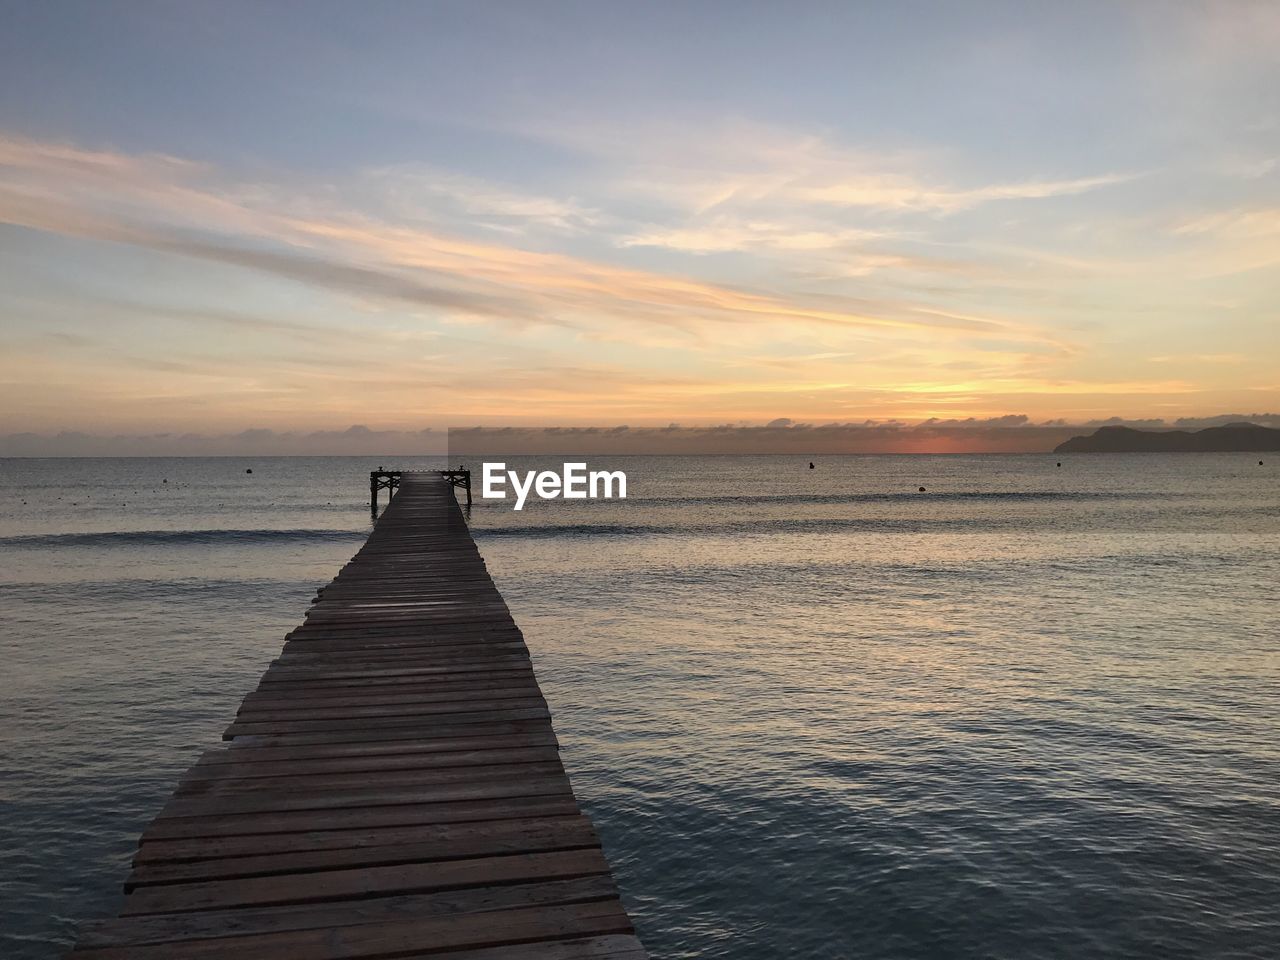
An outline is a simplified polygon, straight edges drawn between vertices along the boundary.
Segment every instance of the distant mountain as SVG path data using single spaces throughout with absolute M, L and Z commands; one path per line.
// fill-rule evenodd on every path
M 1054 453 L 1202 452 L 1280 452 L 1280 430 L 1243 422 L 1193 431 L 1144 431 L 1121 426 L 1109 426 L 1100 428 L 1091 436 L 1077 436 L 1055 447 Z

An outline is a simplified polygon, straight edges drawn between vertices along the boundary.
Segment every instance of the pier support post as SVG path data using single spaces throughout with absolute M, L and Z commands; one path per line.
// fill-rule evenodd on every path
M 385 488 L 388 492 L 389 502 L 395 492 L 399 489 L 402 472 L 397 470 L 390 471 L 380 468 L 370 473 L 370 504 L 372 517 L 377 520 L 377 509 L 378 491 Z
M 439 473 L 451 484 L 453 488 L 464 488 L 466 492 L 466 505 L 469 509 L 472 504 L 471 477 L 471 472 L 466 469 L 460 468 L 456 470 L 443 470 Z

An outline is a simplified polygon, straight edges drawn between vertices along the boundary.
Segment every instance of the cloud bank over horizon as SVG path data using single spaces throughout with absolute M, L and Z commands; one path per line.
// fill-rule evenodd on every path
M 481 426 L 384 431 L 357 424 L 344 429 L 300 432 L 253 428 L 227 434 L 171 433 L 101 435 L 71 431 L 54 434 L 17 433 L 0 436 L 0 457 L 222 456 L 378 456 L 393 457 L 549 454 L 617 455 L 746 454 L 935 453 L 1031 453 L 1048 451 L 1065 439 L 1106 426 L 1126 426 L 1147 430 L 1198 430 L 1242 421 L 1280 429 L 1280 413 L 1251 413 L 1174 420 L 1109 418 L 1073 424 L 1060 420 L 1037 422 L 1022 414 L 987 418 L 931 419 L 915 423 L 884 421 L 809 423 L 779 417 L 765 424 L 732 423 L 686 426 L 674 423 L 664 426 Z

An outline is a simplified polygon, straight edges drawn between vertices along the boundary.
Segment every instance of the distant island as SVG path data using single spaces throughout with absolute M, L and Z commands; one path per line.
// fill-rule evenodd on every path
M 1280 452 L 1280 430 L 1242 422 L 1190 432 L 1178 430 L 1170 431 L 1144 431 L 1122 426 L 1101 427 L 1093 435 L 1073 437 L 1054 448 L 1054 453 L 1202 452 Z

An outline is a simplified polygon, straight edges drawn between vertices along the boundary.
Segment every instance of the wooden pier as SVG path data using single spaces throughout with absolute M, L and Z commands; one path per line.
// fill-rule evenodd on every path
M 578 808 L 522 636 L 486 569 L 445 476 L 406 473 L 365 545 L 326 587 L 223 734 L 228 743 L 206 752 L 182 778 L 173 796 L 141 837 L 119 918 L 87 923 L 71 956 L 80 960 L 419 958 L 438 960 L 643 960 L 647 955 L 634 935 L 591 822 Z

